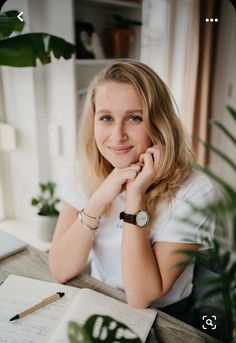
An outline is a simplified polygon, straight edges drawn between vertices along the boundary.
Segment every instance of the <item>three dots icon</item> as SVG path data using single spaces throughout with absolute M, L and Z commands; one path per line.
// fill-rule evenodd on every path
M 208 19 L 210 18 L 206 18 L 205 21 L 208 22 L 218 22 L 218 18 L 213 19 L 213 18 Z

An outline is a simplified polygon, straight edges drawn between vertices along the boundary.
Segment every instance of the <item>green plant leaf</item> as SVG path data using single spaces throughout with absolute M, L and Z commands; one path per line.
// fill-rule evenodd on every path
M 20 32 L 23 30 L 24 24 L 24 20 L 22 23 L 17 17 L 19 13 L 18 11 L 12 10 L 13 11 L 0 12 L 0 40 L 10 36 L 13 32 Z
M 39 186 L 42 193 L 44 193 L 47 189 L 47 188 L 46 184 L 40 183 Z
M 219 276 L 206 276 L 202 279 L 198 281 L 198 284 L 204 286 L 211 286 L 211 289 L 215 289 L 216 285 L 217 287 L 221 287 L 221 291 L 223 289 L 224 277 L 223 275 Z
M 118 342 L 124 343 L 128 342 L 133 343 L 141 343 L 141 341 L 137 334 L 135 333 L 123 323 L 119 322 L 112 318 L 108 316 L 98 315 L 92 315 L 86 322 L 84 326 L 85 330 L 91 335 L 92 342 L 96 343 L 113 342 L 119 343 Z
M 56 186 L 57 185 L 53 182 L 49 181 L 46 186 L 46 187 L 49 192 L 51 197 L 53 197 Z
M 202 295 L 200 299 L 201 299 L 202 302 L 212 297 L 213 296 L 215 296 L 219 294 L 222 294 L 222 288 L 220 287 L 217 288 L 216 286 L 215 288 L 213 288 L 207 291 Z
M 225 193 L 229 197 L 236 203 L 236 192 L 228 183 L 218 176 L 212 172 L 211 171 L 210 169 L 206 167 L 204 168 L 200 166 L 195 165 L 194 168 L 201 171 L 206 174 L 220 185 Z
M 226 106 L 226 107 L 229 112 L 234 120 L 236 121 L 236 110 L 234 108 L 229 105 Z
M 202 139 L 198 138 L 198 141 L 201 142 L 202 146 L 203 144 L 207 150 L 211 150 L 212 151 L 218 155 L 220 157 L 229 165 L 236 171 L 236 164 L 232 161 L 230 157 L 229 157 L 221 151 L 209 143 L 203 141 Z
M 232 302 L 235 309 L 236 309 L 236 293 L 232 294 Z
M 51 62 L 51 52 L 58 60 L 61 56 L 65 59 L 70 59 L 75 50 L 74 45 L 68 42 L 61 38 L 45 33 L 27 33 L 29 34 L 24 34 L 14 37 L 6 39 L 0 41 L 0 65 L 4 65 L 16 67 L 25 67 L 36 66 L 37 59 L 39 59 L 43 65 Z
M 56 183 L 51 181 L 46 182 L 48 183 L 39 183 L 40 190 L 41 192 L 37 199 L 35 198 L 32 199 L 31 204 L 38 207 L 38 214 L 44 216 L 48 216 L 55 217 L 59 215 L 59 212 L 55 206 L 60 202 L 60 198 L 55 198 L 55 195 L 54 195 L 56 187 Z
M 222 268 L 226 270 L 226 268 L 227 268 L 230 261 L 230 257 L 231 255 L 229 251 L 227 251 L 222 255 L 221 259 L 222 263 Z
M 224 132 L 224 133 L 236 146 L 236 139 L 231 133 L 228 129 L 226 129 L 224 125 L 217 121 L 212 121 L 212 123 L 216 126 L 223 132 Z
M 85 328 L 81 325 L 75 322 L 71 321 L 70 321 L 68 325 L 68 334 L 70 341 L 70 343 L 93 343 L 93 342 L 90 337 Z
M 233 218 L 232 222 L 233 220 L 233 248 L 235 252 L 236 250 L 236 215 L 234 215 Z
M 37 206 L 39 202 L 37 199 L 33 198 L 32 197 L 31 204 L 33 206 Z
M 207 207 L 198 207 L 194 205 L 194 204 L 188 201 L 185 201 L 192 207 L 193 215 L 196 211 L 197 212 L 207 215 L 218 215 L 218 217 L 225 214 L 227 212 L 231 213 L 234 212 L 235 212 L 235 205 L 234 198 L 228 197 L 226 198 L 228 199 L 221 199 L 219 200 L 208 204 Z M 194 222 L 190 220 L 192 219 L 187 218 L 183 219 L 183 221 L 191 223 L 195 223 Z
M 228 272 L 229 279 L 234 280 L 236 279 L 236 262 L 234 263 L 233 263 Z
M 191 308 L 194 309 L 203 308 L 201 307 L 207 306 L 205 307 L 209 308 L 213 311 L 210 312 L 214 313 L 214 309 L 216 311 L 220 309 L 222 309 L 222 304 L 218 303 L 215 303 L 210 305 L 208 304 L 206 305 L 206 300 L 208 299 L 204 299 L 200 297 L 200 298 L 197 299 L 199 300 L 196 300 Z

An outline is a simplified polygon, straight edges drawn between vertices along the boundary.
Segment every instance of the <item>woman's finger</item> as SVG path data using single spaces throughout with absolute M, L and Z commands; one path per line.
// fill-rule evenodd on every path
M 158 168 L 160 157 L 160 148 L 157 146 L 153 146 L 149 148 L 145 151 L 148 152 L 150 152 L 152 154 L 154 162 L 155 168 Z
M 152 155 L 152 153 L 148 152 L 147 152 L 143 154 L 144 165 L 143 170 L 146 169 L 150 169 L 151 171 L 154 167 L 154 163 Z
M 134 164 L 130 164 L 128 167 L 128 169 L 133 170 L 137 172 L 139 172 L 141 170 L 142 166 L 142 164 L 140 163 L 132 163 Z
M 142 153 L 139 158 L 139 162 L 143 164 L 144 164 L 144 154 L 146 153 Z
M 134 181 L 138 173 L 139 172 L 133 169 L 128 169 L 125 174 L 126 182 L 130 182 Z
M 157 146 L 151 146 L 153 147 L 149 147 L 146 151 L 147 152 L 149 152 L 155 155 L 160 153 L 160 148 Z
M 153 162 L 153 160 L 152 153 L 150 152 L 146 152 L 142 154 L 141 153 L 139 160 L 140 163 L 144 164 L 145 167 L 145 160 L 148 155 L 148 161 Z

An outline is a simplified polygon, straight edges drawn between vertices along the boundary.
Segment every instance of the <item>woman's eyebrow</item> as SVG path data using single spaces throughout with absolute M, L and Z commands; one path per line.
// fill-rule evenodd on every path
M 130 110 L 126 111 L 127 114 L 138 113 L 142 114 L 143 110 L 142 112 L 142 109 L 132 109 L 134 110 Z
M 142 112 L 142 109 L 131 109 L 133 110 L 128 110 L 124 113 L 127 114 L 138 113 L 142 114 L 143 110 Z M 112 112 L 106 109 L 102 109 L 98 111 L 97 110 L 95 114 L 97 115 L 106 113 L 107 114 L 112 114 Z
M 97 110 L 95 114 L 97 115 L 106 113 L 107 114 L 111 114 L 112 112 L 106 109 L 102 109 L 98 111 Z

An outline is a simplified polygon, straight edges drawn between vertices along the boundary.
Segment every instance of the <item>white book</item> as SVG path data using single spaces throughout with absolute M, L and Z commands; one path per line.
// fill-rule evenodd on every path
M 82 289 L 65 285 L 33 279 L 15 275 L 10 275 L 3 283 L 0 287 L 0 342 L 9 343 L 64 343 L 69 342 L 68 333 L 68 321 L 74 321 L 82 325 L 92 315 L 97 314 L 109 316 L 118 321 L 126 325 L 138 335 L 144 343 L 157 314 L 156 309 L 135 309 L 131 308 L 126 304 L 93 290 L 84 288 Z M 26 316 L 14 321 L 9 321 L 13 316 L 40 302 L 44 299 L 52 295 L 57 292 L 64 292 L 65 294 L 62 298 Z

